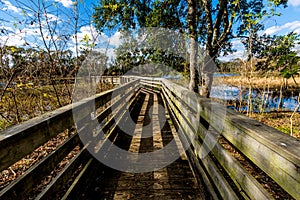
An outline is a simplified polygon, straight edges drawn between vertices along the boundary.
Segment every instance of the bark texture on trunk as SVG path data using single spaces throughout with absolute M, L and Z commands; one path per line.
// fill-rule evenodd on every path
M 204 82 L 204 83 L 201 88 L 200 95 L 209 98 L 213 80 L 213 73 L 217 71 L 217 68 L 215 64 L 214 59 L 207 55 L 205 58 L 204 63 L 204 65 L 202 71 Z
M 197 63 L 198 46 L 197 39 L 197 0 L 188 0 L 188 22 L 190 37 L 190 62 L 189 60 L 190 66 L 190 78 L 189 89 L 197 93 L 199 93 L 199 88 L 198 90 L 199 82 L 199 75 Z
M 195 93 L 199 93 L 199 75 L 197 63 L 197 56 L 198 50 L 197 41 L 193 38 L 191 38 L 190 45 L 190 77 L 189 90 L 191 90 L 195 92 Z

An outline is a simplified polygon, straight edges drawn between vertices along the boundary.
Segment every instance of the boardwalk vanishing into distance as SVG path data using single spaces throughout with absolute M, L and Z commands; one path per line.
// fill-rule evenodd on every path
M 14 126 L 0 133 L 0 171 L 7 170 L 12 165 L 30 154 L 39 147 L 66 130 L 70 133 L 66 141 L 51 153 L 36 163 L 17 179 L 2 187 L 0 191 L 0 199 L 165 199 L 300 199 L 300 141 L 226 108 L 222 105 L 201 97 L 168 80 L 159 78 L 135 77 L 119 77 L 120 87 L 96 95 L 79 101 L 19 125 Z M 76 152 L 66 163 L 65 159 L 75 148 Z M 43 184 L 49 175 L 53 177 L 47 184 Z
M 142 88 L 136 98 L 136 102 L 132 102 L 135 106 L 130 109 L 132 119 L 136 122 L 136 126 L 132 128 L 133 136 L 131 136 L 116 127 L 115 132 L 113 135 L 114 144 L 127 151 L 142 153 L 155 151 L 161 149 L 175 138 L 178 144 L 178 148 L 165 153 L 171 154 L 175 151 L 181 151 L 182 156 L 178 158 L 175 162 L 163 168 L 153 172 L 135 173 L 123 172 L 106 167 L 99 162 L 94 160 L 89 167 L 88 171 L 81 180 L 82 182 L 76 186 L 76 188 L 72 194 L 70 199 L 80 196 L 84 199 L 93 199 L 96 197 L 102 199 L 203 199 L 203 194 L 189 166 L 185 153 L 182 148 L 178 137 L 175 128 L 170 122 L 169 116 L 165 124 L 160 124 L 159 116 L 165 115 L 165 107 L 158 107 L 158 104 L 165 105 L 160 94 L 154 91 Z M 150 122 L 152 117 L 153 123 L 151 126 L 147 126 Z M 149 162 L 158 162 L 158 160 L 149 160 Z M 153 107 L 151 114 L 150 107 Z M 123 119 L 125 124 L 127 119 Z

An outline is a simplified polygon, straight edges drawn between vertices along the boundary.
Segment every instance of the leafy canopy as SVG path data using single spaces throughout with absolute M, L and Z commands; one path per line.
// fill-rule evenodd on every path
M 299 75 L 300 68 L 299 63 L 300 60 L 297 54 L 295 47 L 300 44 L 300 35 L 296 33 L 292 32 L 288 34 L 283 36 L 267 36 L 265 35 L 260 38 L 261 42 L 262 43 L 258 46 L 262 48 L 257 48 L 255 52 L 257 57 L 262 60 L 256 64 L 258 69 L 266 72 L 269 71 L 275 71 L 279 72 L 282 77 L 287 79 L 296 76 L 294 75 Z

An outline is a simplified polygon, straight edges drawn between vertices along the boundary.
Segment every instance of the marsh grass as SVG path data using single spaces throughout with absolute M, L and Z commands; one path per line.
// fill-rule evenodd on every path
M 279 90 L 283 83 L 284 83 L 284 79 L 280 77 L 273 76 L 269 77 L 258 76 L 254 76 L 252 79 L 252 86 L 255 88 L 259 89 L 263 89 L 263 86 L 271 88 L 269 89 Z M 221 79 L 222 84 L 227 84 L 229 85 L 239 87 L 237 86 L 247 87 L 249 86 L 249 82 L 247 78 L 242 76 L 232 76 L 228 77 L 217 77 L 214 79 Z M 286 83 L 286 89 L 290 90 L 294 90 L 299 89 L 300 85 L 300 77 L 295 77 L 296 84 L 292 78 L 288 79 Z
M 41 115 L 47 112 L 52 111 L 60 107 L 60 105 L 57 100 L 55 92 L 52 86 L 46 85 L 45 86 L 19 87 L 15 86 L 7 89 L 4 94 L 0 101 L 0 131 L 5 129 L 10 126 L 26 121 L 30 119 Z M 72 93 L 74 86 L 73 84 L 57 84 L 56 87 L 56 91 L 59 96 L 61 105 L 64 106 L 70 104 L 72 101 Z M 109 84 L 99 84 L 96 91 L 97 93 L 113 88 L 113 85 Z
M 248 116 L 257 120 L 282 132 L 300 139 L 300 112 L 295 113 L 293 117 L 292 134 L 291 133 L 291 124 L 290 120 L 293 112 L 280 109 L 278 109 L 268 113 L 263 112 L 259 113 L 252 113 Z M 295 81 L 291 78 L 285 81 L 284 79 L 279 77 L 273 76 L 269 77 L 255 76 L 252 79 L 252 87 L 260 91 L 272 91 L 279 96 L 281 89 L 282 91 L 281 95 L 286 96 L 294 96 L 299 94 L 300 88 L 300 77 L 295 77 Z M 232 76 L 230 77 L 216 77 L 215 83 L 221 82 L 223 84 L 239 87 L 243 89 L 247 88 L 249 85 L 248 79 L 242 76 Z

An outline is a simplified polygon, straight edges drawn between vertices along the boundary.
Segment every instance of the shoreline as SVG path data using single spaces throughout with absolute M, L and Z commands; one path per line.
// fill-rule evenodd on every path
M 268 92 L 266 91 L 272 92 L 274 96 L 280 96 L 280 89 L 282 89 L 282 96 L 298 96 L 300 91 L 300 76 L 295 78 L 296 81 L 299 85 L 295 84 L 295 83 L 291 77 L 287 82 L 286 88 L 283 88 L 284 83 L 283 78 L 273 76 L 268 78 L 256 76 L 252 78 L 252 90 L 258 90 Z M 278 110 L 273 110 L 270 112 L 255 113 L 251 113 L 248 117 L 252 118 L 261 122 L 282 132 L 290 136 L 290 118 L 294 112 L 288 110 L 280 109 Z M 218 76 L 214 78 L 214 85 L 223 84 L 230 86 L 242 88 L 240 89 L 246 92 L 249 88 L 249 81 L 246 77 L 240 76 Z M 296 112 L 293 118 L 293 137 L 300 139 L 300 112 Z M 231 103 L 227 100 L 226 104 L 228 105 Z M 241 113 L 246 115 L 245 111 Z
M 263 77 L 255 76 L 251 78 L 252 86 L 253 88 L 257 88 L 261 89 L 265 88 L 274 89 L 279 89 L 282 87 L 286 87 L 286 89 L 300 89 L 300 77 L 295 77 L 296 84 L 292 78 L 286 80 L 286 81 L 282 78 L 274 76 L 268 77 Z M 232 86 L 241 87 L 249 87 L 250 83 L 250 80 L 246 77 L 244 77 L 240 75 L 236 76 L 218 76 L 214 77 L 214 81 L 217 82 L 221 82 Z

